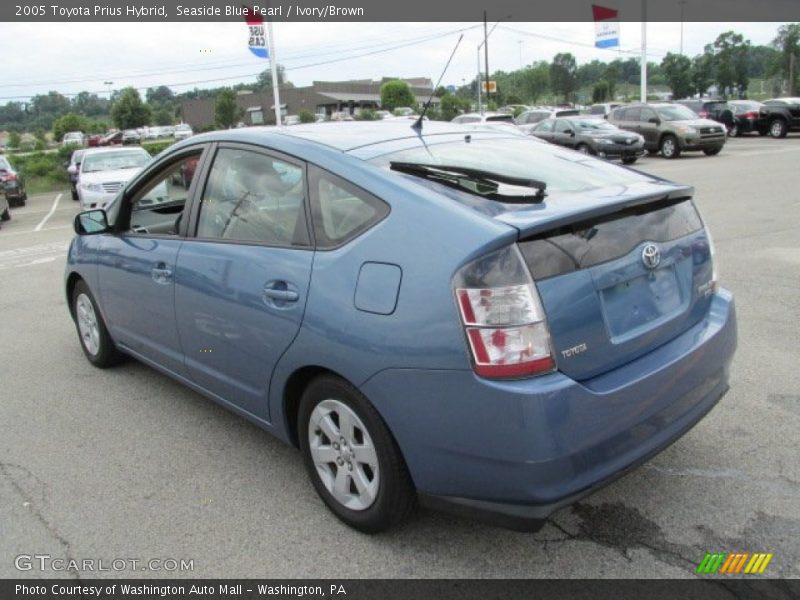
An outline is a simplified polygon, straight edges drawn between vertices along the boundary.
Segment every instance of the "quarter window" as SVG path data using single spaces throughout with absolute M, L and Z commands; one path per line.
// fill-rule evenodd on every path
M 309 243 L 305 218 L 303 169 L 299 166 L 267 155 L 247 150 L 224 148 L 217 151 L 202 197 L 197 228 L 197 238 L 253 242 L 282 246 L 304 246 Z
M 309 167 L 309 179 L 312 192 L 312 212 L 317 246 L 323 248 L 336 247 L 352 239 L 384 218 L 389 212 L 389 208 L 385 203 L 352 184 L 316 167 Z

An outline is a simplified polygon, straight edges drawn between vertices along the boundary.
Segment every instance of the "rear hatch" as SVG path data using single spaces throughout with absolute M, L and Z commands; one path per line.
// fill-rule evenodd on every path
M 691 199 L 685 195 L 673 195 L 643 203 L 619 207 L 606 214 L 566 222 L 543 231 L 521 231 L 519 246 L 539 291 L 548 321 L 554 353 L 559 370 L 577 380 L 590 378 L 626 363 L 664 344 L 700 321 L 708 311 L 713 284 L 709 284 L 713 271 L 710 241 Z

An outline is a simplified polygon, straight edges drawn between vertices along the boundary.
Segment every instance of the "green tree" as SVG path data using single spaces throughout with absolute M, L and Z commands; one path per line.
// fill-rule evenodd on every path
M 149 106 L 143 102 L 138 92 L 132 86 L 121 90 L 118 98 L 112 106 L 111 111 L 112 120 L 119 129 L 131 129 L 141 127 L 149 124 L 151 117 L 151 110 Z
M 76 131 L 87 132 L 89 128 L 89 123 L 83 116 L 72 113 L 69 113 L 55 120 L 53 126 L 53 134 L 56 141 L 61 141 L 65 133 Z
M 471 103 L 468 99 L 462 98 L 452 94 L 449 94 L 441 98 L 440 112 L 439 110 L 441 120 L 449 121 L 461 113 L 470 109 Z
M 746 89 L 749 81 L 747 59 L 750 44 L 749 40 L 745 40 L 742 35 L 730 30 L 719 35 L 710 49 L 713 56 L 714 78 L 723 96 L 731 92 L 741 96 Z
M 662 61 L 661 65 L 665 78 L 667 84 L 672 91 L 673 99 L 677 99 L 684 98 L 693 94 L 694 88 L 691 78 L 691 70 L 692 62 L 688 57 L 678 54 L 668 53 Z
M 245 112 L 236 103 L 236 94 L 233 90 L 227 89 L 222 89 L 217 95 L 215 105 L 215 118 L 217 126 L 221 128 L 230 128 L 236 125 L 242 117 Z
M 160 126 L 171 125 L 173 122 L 173 112 L 170 108 L 164 107 L 156 109 L 153 113 L 153 120 L 155 124 Z
M 713 57 L 708 53 L 704 53 L 693 58 L 690 73 L 690 77 L 694 93 L 704 95 L 713 82 L 714 78 L 713 63 Z
M 592 90 L 592 98 L 593 102 L 599 103 L 604 102 L 608 99 L 609 93 L 609 85 L 607 81 L 603 79 L 601 79 L 595 83 Z
M 13 131 L 9 133 L 8 140 L 8 144 L 9 148 L 13 148 L 15 149 L 20 147 L 21 141 L 21 136 L 17 131 Z
M 554 58 L 550 66 L 550 84 L 553 91 L 563 96 L 565 101 L 569 101 L 571 95 L 577 87 L 577 67 L 575 57 L 570 53 L 559 53 Z
M 301 123 L 314 123 L 316 120 L 315 114 L 306 109 L 302 109 L 297 113 Z
M 372 109 L 366 108 L 360 110 L 357 115 L 354 116 L 354 119 L 358 121 L 372 121 L 379 120 L 377 113 Z
M 780 56 L 774 66 L 773 71 L 779 72 L 789 83 L 789 95 L 794 96 L 800 94 L 800 23 L 784 24 L 778 29 L 778 33 L 772 44 L 773 48 L 780 52 Z
M 445 96 L 450 94 L 450 91 L 444 86 L 439 85 L 441 86 L 437 87 L 433 94 L 435 97 L 442 98 Z
M 548 63 L 544 61 L 539 61 L 525 68 L 521 74 L 522 92 L 524 97 L 530 100 L 533 104 L 537 103 L 538 99 L 548 91 L 550 84 L 550 68 Z
M 617 65 L 613 63 L 607 65 L 604 71 L 603 77 L 608 84 L 608 97 L 612 102 L 615 98 L 616 88 L 619 77 L 619 71 Z
M 416 105 L 416 100 L 410 86 L 406 82 L 399 80 L 389 80 L 382 84 L 380 90 L 381 104 L 383 109 L 391 111 L 399 107 L 410 107 L 414 108 Z
M 257 76 L 256 85 L 256 90 L 261 90 L 268 91 L 272 90 L 272 72 L 271 68 L 267 68 Z M 291 87 L 295 87 L 292 83 L 288 81 L 286 74 L 286 70 L 284 66 L 279 63 L 276 67 L 278 86 L 282 88 Z

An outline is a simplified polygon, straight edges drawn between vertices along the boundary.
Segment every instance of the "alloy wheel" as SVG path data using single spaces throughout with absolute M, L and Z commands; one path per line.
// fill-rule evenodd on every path
M 357 511 L 366 510 L 374 503 L 379 490 L 380 474 L 375 446 L 365 425 L 355 412 L 342 402 L 334 399 L 327 399 L 318 403 L 311 413 L 308 428 L 309 449 L 314 465 L 322 483 L 335 500 L 346 508 Z
M 93 304 L 86 294 L 80 293 L 76 300 L 76 313 L 81 340 L 88 353 L 95 357 L 98 353 L 100 348 L 100 335 L 98 323 Z

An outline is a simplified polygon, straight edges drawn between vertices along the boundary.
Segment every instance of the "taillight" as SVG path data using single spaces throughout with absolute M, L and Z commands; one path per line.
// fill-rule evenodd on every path
M 555 367 L 546 320 L 539 295 L 517 246 L 512 245 L 476 260 L 459 270 L 454 279 L 455 293 L 471 354 L 474 372 L 481 376 L 491 378 L 519 378 L 551 372 Z
M 745 112 L 743 115 L 744 118 L 749 119 L 758 119 L 759 117 L 759 112 L 750 111 L 749 112 Z
M 3 175 L 0 175 L 0 182 L 4 182 L 2 183 L 14 181 L 17 179 L 16 174 L 12 173 L 7 173 Z

